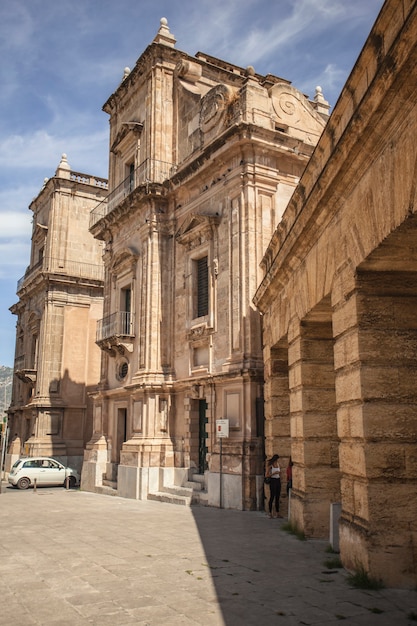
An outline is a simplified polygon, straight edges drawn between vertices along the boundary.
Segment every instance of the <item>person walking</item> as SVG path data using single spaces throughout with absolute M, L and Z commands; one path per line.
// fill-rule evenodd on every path
M 279 512 L 280 503 L 281 483 L 280 475 L 281 469 L 278 462 L 279 458 L 279 454 L 274 454 L 272 458 L 267 461 L 266 477 L 270 479 L 269 488 L 270 486 L 269 511 L 269 518 L 282 518 Z M 274 500 L 275 502 L 275 509 L 276 513 L 274 516 L 272 512 Z

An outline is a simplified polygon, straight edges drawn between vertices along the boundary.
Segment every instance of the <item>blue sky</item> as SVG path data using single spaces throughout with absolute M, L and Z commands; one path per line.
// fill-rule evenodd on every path
M 16 282 L 24 273 L 29 261 L 31 229 L 31 213 L 27 207 L 41 189 L 44 178 L 54 174 L 62 153 L 66 152 L 71 169 L 107 178 L 108 150 L 108 116 L 100 109 L 119 83 L 126 65 L 132 69 L 137 59 L 156 34 L 162 17 L 166 17 L 171 31 L 177 39 L 176 47 L 192 55 L 200 51 L 243 67 L 251 65 L 261 74 L 271 73 L 292 81 L 294 86 L 313 98 L 317 84 L 321 86 L 325 97 L 333 107 L 384 1 L 382 0 L 38 0 L 0 1 L 0 316 L 0 365 L 13 366 L 16 317 L 8 309 L 16 300 Z

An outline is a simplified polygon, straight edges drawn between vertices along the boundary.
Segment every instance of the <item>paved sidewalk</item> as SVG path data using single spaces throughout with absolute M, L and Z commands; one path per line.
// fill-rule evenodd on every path
M 351 626 L 412 626 L 417 624 L 411 617 L 417 614 L 417 592 L 398 590 L 365 591 L 353 589 L 347 583 L 345 570 L 327 568 L 323 563 L 331 556 L 326 553 L 327 542 L 311 541 L 302 542 L 281 530 L 285 520 L 271 520 L 259 512 L 241 512 L 199 507 L 190 508 L 149 501 L 142 502 L 57 488 L 20 491 L 5 487 L 0 497 L 0 626 L 53 626 L 122 625 L 157 626 L 198 625 L 211 626 L 270 625 L 285 626 L 301 625 L 330 626 L 342 623 Z

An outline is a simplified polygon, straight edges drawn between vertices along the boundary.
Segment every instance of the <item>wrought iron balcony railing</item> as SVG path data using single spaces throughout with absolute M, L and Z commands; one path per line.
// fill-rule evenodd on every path
M 47 272 L 56 274 L 60 274 L 71 277 L 104 281 L 104 266 L 100 264 L 92 264 L 68 260 L 58 259 L 49 257 L 45 257 L 37 263 L 27 269 L 23 277 L 20 278 L 17 283 L 17 293 L 25 283 L 35 276 L 37 271 Z
M 31 360 L 24 355 L 15 356 L 14 365 L 14 373 L 22 382 L 32 384 L 36 382 L 37 372 L 37 367 L 32 356 Z
M 119 185 L 109 193 L 107 197 L 96 206 L 90 213 L 90 229 L 101 219 L 113 211 L 133 190 L 142 185 L 157 183 L 161 184 L 172 176 L 175 168 L 172 163 L 165 162 L 153 159 L 147 159 L 141 164 Z
M 19 370 L 24 368 L 25 362 L 25 356 L 24 354 L 22 355 L 16 356 L 14 360 L 14 370 Z
M 133 313 L 124 311 L 117 311 L 97 321 L 96 340 L 97 343 L 109 340 L 115 337 L 134 337 L 134 317 Z

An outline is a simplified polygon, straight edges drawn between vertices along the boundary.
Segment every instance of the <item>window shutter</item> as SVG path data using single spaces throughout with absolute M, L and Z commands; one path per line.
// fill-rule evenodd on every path
M 207 263 L 208 259 L 207 256 L 197 260 L 197 317 L 201 317 L 208 314 L 209 300 L 208 267 Z

